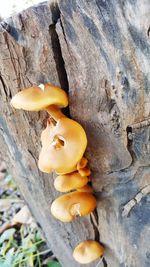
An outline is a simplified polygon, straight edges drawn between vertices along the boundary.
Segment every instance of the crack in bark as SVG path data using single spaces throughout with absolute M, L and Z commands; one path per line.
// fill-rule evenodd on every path
M 10 57 L 13 67 L 14 70 L 17 78 L 17 75 L 18 77 L 16 67 L 13 59 L 14 57 L 13 58 L 12 53 L 10 47 L 8 38 L 7 33 L 4 34 L 5 40 L 6 45 L 7 44 L 8 51 L 9 51 Z
M 96 211 L 93 211 L 90 215 L 90 221 L 92 225 L 94 233 L 94 237 L 95 235 L 94 239 L 98 242 L 100 241 L 100 234 L 98 228 L 97 215 L 95 215 Z
M 9 32 L 10 25 L 6 22 L 5 21 L 1 21 L 0 24 L 0 29 L 2 32 L 3 34 L 5 32 Z
M 28 77 L 27 75 L 26 77 L 26 78 L 29 83 L 31 87 L 32 85 L 32 83 Z
M 60 25 L 62 29 L 62 31 L 64 38 L 65 41 L 68 48 L 68 44 L 65 32 L 64 28 L 61 17 L 60 18 Z M 68 49 L 69 51 L 69 48 Z
M 60 12 L 57 4 L 53 5 L 51 5 L 52 18 L 53 22 L 54 23 L 49 26 L 49 31 L 51 38 L 53 54 L 54 54 L 54 59 L 56 64 L 56 68 L 58 73 L 60 84 L 63 89 L 68 92 L 69 90 L 68 80 L 66 71 L 65 67 L 65 63 L 62 54 L 62 52 L 60 44 L 59 37 L 56 30 L 56 25 L 58 21 L 60 18 Z
M 107 262 L 105 258 L 103 258 L 103 262 L 102 260 L 104 267 L 106 267 L 108 266 Z
M 66 37 L 63 25 L 61 18 L 61 13 L 60 11 L 57 3 L 52 3 L 50 7 L 51 9 L 53 24 L 52 23 L 49 27 L 49 31 L 51 38 L 52 45 L 52 49 L 54 54 L 54 59 L 56 64 L 56 68 L 57 70 L 60 83 L 61 87 L 67 91 L 68 93 L 69 89 L 69 86 L 67 74 L 65 67 L 65 63 L 62 54 L 61 46 L 60 44 L 59 37 L 56 30 L 56 25 L 58 21 L 60 22 L 60 26 L 61 26 L 64 39 L 68 48 L 68 43 Z M 96 209 L 90 216 L 90 221 L 93 227 L 95 238 L 96 241 L 100 242 L 100 234 L 98 228 L 98 223 L 99 225 L 98 219 L 98 215 Z M 104 257 L 103 259 L 103 263 L 104 267 L 107 267 L 107 263 Z M 71 114 L 66 114 L 69 115 Z M 70 245 L 71 247 L 71 242 Z
M 11 61 L 13 66 L 13 70 L 14 70 L 18 86 L 20 88 L 22 83 L 24 83 L 24 87 L 25 86 L 24 79 L 22 79 L 22 73 L 20 72 L 21 68 L 20 58 L 19 60 L 18 55 L 16 49 L 16 48 L 12 40 L 10 39 L 9 38 L 8 34 L 10 34 L 13 38 L 15 37 L 11 35 L 9 29 L 7 31 L 3 33 L 5 41 L 6 44 L 9 52 L 10 57 L 9 57 Z M 9 96 L 12 97 L 10 94 L 11 94 L 11 92 L 9 89 Z M 15 53 L 17 57 L 16 58 L 13 54 Z M 15 60 L 16 62 L 17 60 L 18 65 L 17 67 Z M 15 41 L 17 42 L 16 38 Z
M 37 161 L 37 159 L 34 155 L 32 151 L 29 149 L 28 150 L 29 154 L 30 154 L 34 161 L 37 168 L 37 170 L 40 176 L 40 174 L 39 169 Z
M 67 74 L 65 67 L 65 63 L 63 58 L 62 51 L 59 39 L 59 37 L 56 30 L 56 25 L 57 23 L 60 19 L 60 11 L 57 3 L 52 3 L 50 7 L 51 9 L 53 25 L 52 23 L 49 27 L 49 32 L 51 39 L 53 53 L 57 71 L 60 84 L 61 88 L 63 88 L 68 94 L 69 90 L 69 86 Z M 65 108 L 64 113 L 66 116 L 70 117 L 69 107 L 67 108 Z
M 65 65 L 62 55 L 60 44 L 57 32 L 56 31 L 56 26 L 55 24 L 51 24 L 49 27 L 49 31 L 51 38 L 53 54 L 54 54 L 54 58 L 56 65 L 56 67 L 60 83 L 61 87 L 67 91 L 68 93 L 68 81 L 66 72 L 65 68 L 64 64 Z
M 100 242 L 100 233 L 98 229 L 99 221 L 98 213 L 96 209 L 90 214 L 90 221 L 93 227 L 95 237 L 93 238 L 98 242 Z M 103 261 L 102 259 L 103 265 L 105 267 L 107 267 L 107 262 L 104 256 L 103 257 Z
M 24 32 L 25 30 L 24 20 L 23 19 L 22 14 L 19 14 L 18 18 L 19 18 L 21 25 L 21 32 Z
M 7 87 L 6 86 L 3 78 L 2 77 L 1 72 L 0 75 L 0 80 L 2 84 L 4 92 L 6 96 L 7 99 L 9 96 L 7 91 Z
M 127 144 L 127 148 L 131 156 L 132 160 L 132 161 L 130 165 L 130 166 L 134 164 L 137 160 L 136 154 L 135 153 L 132 148 L 132 144 L 133 142 L 132 137 L 130 140 L 129 136 L 132 135 L 132 127 L 128 126 L 126 129 L 127 135 L 127 142 L 128 140 Z

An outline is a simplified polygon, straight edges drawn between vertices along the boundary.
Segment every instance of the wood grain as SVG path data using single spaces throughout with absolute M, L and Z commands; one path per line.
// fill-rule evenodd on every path
M 120 1 L 114 0 L 103 1 L 91 0 L 64 0 L 58 1 L 54 0 L 28 9 L 2 22 L 0 28 L 0 105 L 1 109 L 0 120 L 0 136 L 1 158 L 6 160 L 29 207 L 44 232 L 50 246 L 64 267 L 76 267 L 81 266 L 72 259 L 72 250 L 79 242 L 88 239 L 101 240 L 106 247 L 105 259 L 103 263 L 104 267 L 150 267 L 150 238 L 149 195 L 144 196 L 131 210 L 127 217 L 122 217 L 123 206 L 139 193 L 142 188 L 150 183 L 150 127 L 148 122 L 143 126 L 142 121 L 150 121 L 150 56 L 149 33 L 150 21 L 149 17 L 150 5 L 149 1 L 131 0 Z M 92 172 L 92 181 L 98 203 L 96 211 L 88 217 L 78 219 L 71 223 L 64 224 L 55 220 L 50 213 L 50 204 L 58 195 L 53 186 L 54 175 L 43 174 L 38 170 L 37 163 L 40 147 L 40 134 L 45 125 L 47 116 L 45 112 L 34 113 L 15 110 L 10 106 L 10 100 L 13 95 L 24 87 L 45 82 L 50 82 L 59 85 L 69 93 L 69 109 L 64 112 L 82 124 L 86 131 L 88 138 L 88 147 L 86 153 Z M 96 266 L 95 262 L 88 266 Z M 137 123 L 140 127 L 134 127 Z

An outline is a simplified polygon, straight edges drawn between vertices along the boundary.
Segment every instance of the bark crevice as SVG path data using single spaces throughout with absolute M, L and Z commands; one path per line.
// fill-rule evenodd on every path
M 65 63 L 62 54 L 61 46 L 60 44 L 59 37 L 56 30 L 56 25 L 58 21 L 60 18 L 60 13 L 59 8 L 57 4 L 52 4 L 54 5 L 51 5 L 52 18 L 53 22 L 54 23 L 49 26 L 49 31 L 51 39 L 52 44 L 52 48 L 54 56 L 55 64 L 56 62 L 56 67 L 58 74 L 61 87 L 68 93 L 69 91 L 69 86 L 67 74 L 65 67 Z
M 51 38 L 52 48 L 53 53 L 56 66 L 56 68 L 58 75 L 61 88 L 64 89 L 68 94 L 69 92 L 69 84 L 66 70 L 65 66 L 65 62 L 63 58 L 62 51 L 60 43 L 58 34 L 56 30 L 56 23 L 57 25 L 58 21 L 61 21 L 60 16 L 61 16 L 59 8 L 57 3 L 52 3 L 50 6 L 52 17 L 53 25 L 52 23 L 49 27 L 49 33 Z M 70 117 L 69 107 L 68 107 L 63 110 L 63 111 L 66 116 Z
M 132 134 L 132 128 L 131 127 L 127 127 L 126 129 L 127 135 L 127 148 L 131 156 L 132 160 L 131 165 L 129 167 L 133 165 L 134 165 L 137 160 L 137 158 L 135 153 L 133 150 L 132 142 L 133 144 L 132 137 L 133 139 Z
M 7 89 L 3 78 L 2 77 L 1 73 L 0 75 L 0 80 L 2 84 L 3 90 L 5 94 L 6 98 L 9 97 L 11 96 L 9 95 L 8 94 Z
M 95 219 L 95 212 L 97 211 L 93 211 L 91 215 L 90 213 L 90 221 L 92 225 L 94 233 L 95 238 L 94 239 L 99 242 L 100 240 L 100 234 L 98 229 L 98 225 Z

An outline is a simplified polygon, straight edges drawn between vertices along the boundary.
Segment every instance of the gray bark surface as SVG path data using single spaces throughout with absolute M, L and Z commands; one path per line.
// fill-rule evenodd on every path
M 50 246 L 64 267 L 76 267 L 80 266 L 72 257 L 72 250 L 79 242 L 88 239 L 100 240 L 106 247 L 105 259 L 103 263 L 104 267 L 150 267 L 150 200 L 148 188 L 150 181 L 150 60 L 150 42 L 149 38 L 150 28 L 150 1 L 130 0 L 121 1 L 113 0 L 71 0 L 55 0 L 26 10 L 2 22 L 0 28 L 0 118 L 0 152 L 1 160 L 5 160 L 10 168 L 21 191 L 34 216 L 44 232 Z M 88 147 L 86 153 L 92 172 L 92 182 L 97 200 L 97 209 L 90 216 L 79 218 L 73 222 L 64 224 L 56 220 L 50 215 L 50 204 L 59 194 L 53 187 L 54 174 L 45 174 L 39 171 L 37 165 L 38 157 L 41 146 L 40 141 L 41 130 L 45 127 L 48 115 L 44 112 L 27 112 L 20 110 L 14 110 L 10 105 L 10 98 L 25 87 L 46 82 L 50 82 L 60 86 L 68 92 L 70 101 L 69 110 L 71 117 L 81 123 L 85 129 L 88 137 Z M 87 266 L 96 266 L 96 263 Z

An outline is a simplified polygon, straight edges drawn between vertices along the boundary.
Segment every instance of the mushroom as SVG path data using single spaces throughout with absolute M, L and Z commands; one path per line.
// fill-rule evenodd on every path
M 77 164 L 77 169 L 81 176 L 90 176 L 91 175 L 91 171 L 87 166 L 88 161 L 84 156 Z
M 65 108 L 68 104 L 68 99 L 67 95 L 64 90 L 60 88 L 49 83 L 46 84 L 42 84 L 38 86 L 33 86 L 29 88 L 27 88 L 19 92 L 12 98 L 11 103 L 12 106 L 17 109 L 21 109 L 29 111 L 35 111 L 46 110 L 55 121 L 59 121 L 57 120 L 61 118 L 66 116 L 60 111 L 60 108 Z
M 88 264 L 94 261 L 100 257 L 102 257 L 104 253 L 104 247 L 99 243 L 95 241 L 91 240 L 87 240 L 82 242 L 74 249 L 73 255 L 74 259 L 78 262 L 82 264 Z
M 86 176 L 82 177 L 77 171 L 75 172 L 73 172 L 68 174 L 57 176 L 54 182 L 54 186 L 56 190 L 62 192 L 66 192 L 83 187 L 84 186 L 88 183 L 88 178 Z
M 91 170 L 87 167 L 83 168 L 78 170 L 81 176 L 90 176 L 91 174 Z
M 89 214 L 95 209 L 96 205 L 96 200 L 94 196 L 90 193 L 82 192 L 76 192 L 69 193 L 61 196 L 59 197 L 55 200 L 54 201 L 51 206 L 51 212 L 54 217 L 63 222 L 69 222 L 73 220 L 78 216 L 84 216 Z
M 86 167 L 86 166 L 88 162 L 88 160 L 84 157 L 78 162 L 77 166 L 77 170 L 82 169 L 85 167 Z
M 86 184 L 86 185 L 82 187 L 77 189 L 78 192 L 84 192 L 93 193 L 93 189 L 90 185 Z M 83 178 L 83 177 L 82 176 L 82 178 Z
M 65 117 L 58 120 L 55 126 L 50 119 L 48 120 L 46 129 L 42 133 L 41 137 L 42 145 L 42 149 L 39 156 L 39 161 L 38 165 L 40 170 L 47 173 L 54 171 L 59 174 L 66 174 L 72 172 L 76 169 L 77 164 L 83 156 L 87 145 L 87 138 L 84 130 L 80 124 L 75 121 Z

